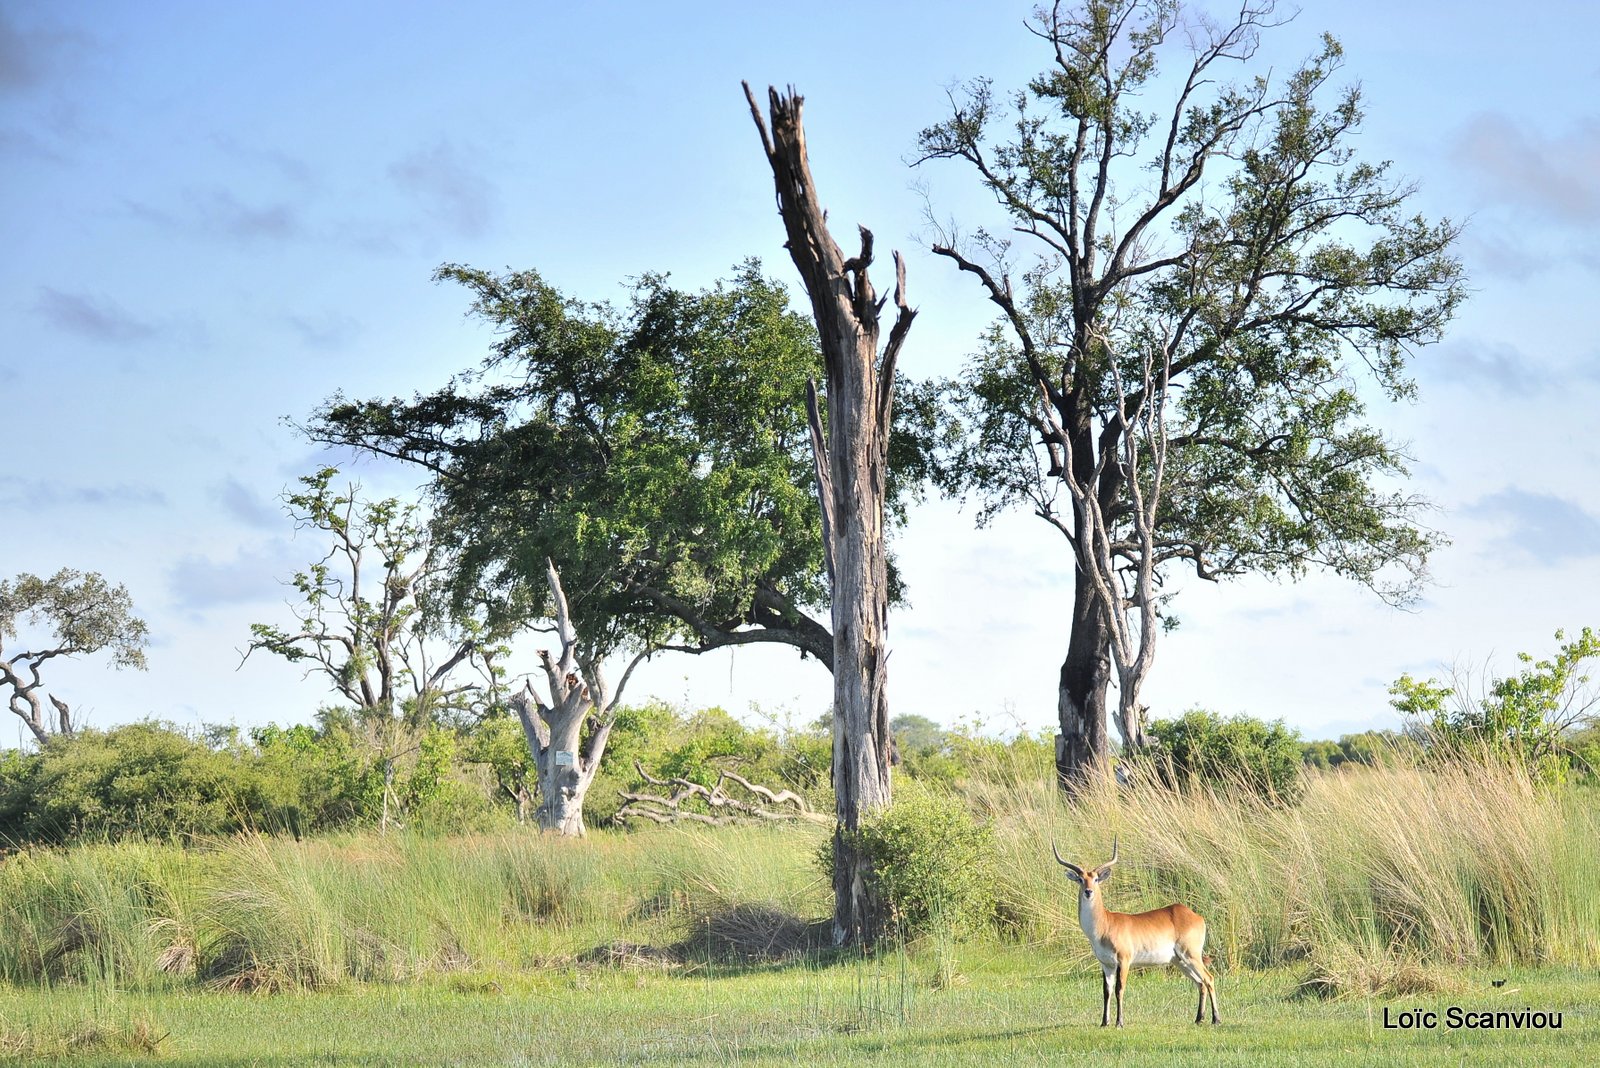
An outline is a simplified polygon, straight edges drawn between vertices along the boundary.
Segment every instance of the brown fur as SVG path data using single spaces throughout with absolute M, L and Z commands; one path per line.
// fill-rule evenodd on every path
M 1108 879 L 1118 854 L 1114 843 L 1112 861 L 1090 871 L 1063 860 L 1052 844 L 1057 859 L 1081 888 L 1078 897 L 1080 923 L 1104 972 L 1102 1026 L 1109 1025 L 1109 1004 L 1114 989 L 1117 1005 L 1117 1027 L 1123 1026 L 1123 1003 L 1128 973 L 1132 968 L 1177 965 L 1200 989 L 1195 1023 L 1202 1023 L 1208 994 L 1210 999 L 1212 1024 L 1219 1023 L 1215 986 L 1204 951 L 1206 920 L 1183 903 L 1174 903 L 1163 908 L 1135 914 L 1112 912 L 1105 906 L 1101 885 Z

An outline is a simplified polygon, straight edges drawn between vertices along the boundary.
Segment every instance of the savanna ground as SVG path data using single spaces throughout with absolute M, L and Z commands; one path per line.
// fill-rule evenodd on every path
M 466 975 L 405 985 L 354 985 L 334 991 L 244 995 L 212 991 L 98 993 L 90 990 L 3 990 L 0 1007 L 11 1058 L 27 1063 L 216 1065 L 733 1063 L 814 1065 L 839 1063 L 1000 1064 L 1060 1063 L 1197 1065 L 1460 1064 L 1588 1065 L 1600 1062 L 1600 1019 L 1594 972 L 1500 970 L 1506 986 L 1492 989 L 1484 972 L 1462 972 L 1460 994 L 1325 1001 L 1296 997 L 1297 976 L 1289 970 L 1231 973 L 1221 983 L 1225 1023 L 1216 1029 L 1192 1025 L 1192 984 L 1178 977 L 1145 972 L 1129 986 L 1129 1023 L 1122 1031 L 1098 1028 L 1098 975 L 1039 948 L 966 948 L 957 953 L 955 984 L 940 988 L 938 963 L 921 954 L 876 960 L 757 969 L 566 968 L 540 975 Z M 1563 1011 L 1562 1031 L 1384 1031 L 1382 1008 L 1451 1005 L 1487 1008 L 1530 1005 Z
M 1044 785 L 995 774 L 962 796 L 990 829 L 996 918 L 970 935 L 940 925 L 867 956 L 819 949 L 817 919 L 828 914 L 827 887 L 814 858 L 824 833 L 814 828 L 651 830 L 567 842 L 518 832 L 448 838 L 341 836 L 306 841 L 248 836 L 179 847 L 131 842 L 12 854 L 0 867 L 0 1057 L 21 1063 L 303 1064 L 786 1063 L 1025 1063 L 1088 1059 L 1097 1064 L 1600 1064 L 1600 809 L 1591 790 L 1540 788 L 1513 770 L 1462 765 L 1435 769 L 1381 768 L 1314 777 L 1296 805 L 1269 805 L 1228 791 L 1106 790 L 1069 809 Z M 1099 1029 L 1099 976 L 1076 924 L 1074 901 L 1047 849 L 1053 836 L 1068 856 L 1103 861 L 1116 833 L 1123 853 L 1107 899 L 1127 912 L 1184 899 L 1208 917 L 1224 1022 L 1219 1028 L 1194 1026 L 1194 986 L 1174 973 L 1138 973 L 1129 988 L 1125 1030 Z M 1383 1013 L 1452 1006 L 1562 1012 L 1561 1031 L 1385 1030 Z

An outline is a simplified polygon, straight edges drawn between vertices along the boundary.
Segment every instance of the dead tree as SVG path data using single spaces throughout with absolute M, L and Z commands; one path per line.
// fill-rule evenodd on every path
M 896 252 L 895 321 L 879 357 L 881 300 L 867 277 L 873 254 L 872 232 L 860 226 L 860 251 L 847 259 L 832 237 L 808 165 L 802 118 L 803 98 L 791 89 L 786 96 L 769 87 L 770 129 L 747 82 L 745 94 L 774 176 L 778 205 L 788 236 L 787 246 L 809 294 L 825 362 L 827 419 L 824 427 L 813 382 L 808 401 L 827 566 L 831 582 L 834 653 L 833 780 L 836 796 L 834 941 L 876 940 L 884 918 L 873 891 L 869 862 L 852 844 L 861 818 L 889 806 L 891 734 L 886 691 L 888 589 L 884 502 L 896 360 L 915 313 L 906 303 L 904 262 Z
M 774 790 L 726 769 L 720 769 L 717 781 L 710 787 L 683 777 L 662 779 L 652 775 L 636 760 L 635 769 L 647 785 L 671 789 L 670 794 L 650 793 L 643 791 L 619 791 L 623 802 L 615 816 L 618 822 L 638 818 L 661 824 L 673 824 L 686 820 L 717 826 L 744 823 L 766 823 L 791 821 L 826 822 L 828 817 L 812 811 L 803 797 L 788 789 Z M 727 782 L 741 787 L 746 796 L 736 797 L 725 789 Z M 686 802 L 699 802 L 709 811 L 703 813 L 684 806 Z
M 560 650 L 554 657 L 547 649 L 539 653 L 548 688 L 549 700 L 543 700 L 530 682 L 508 702 L 518 716 L 537 769 L 540 802 L 535 814 L 541 829 L 569 836 L 584 836 L 583 802 L 600 766 L 625 687 L 633 669 L 654 650 L 646 649 L 632 659 L 614 691 L 609 691 L 597 657 L 580 646 L 556 565 L 547 560 L 547 575 Z

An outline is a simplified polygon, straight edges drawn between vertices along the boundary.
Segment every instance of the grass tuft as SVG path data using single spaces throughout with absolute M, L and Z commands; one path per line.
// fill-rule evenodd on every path
M 138 1017 L 126 1023 L 109 1025 L 101 1022 L 81 1022 L 68 1027 L 36 1027 L 14 1030 L 0 1026 L 0 1059 L 15 1060 L 24 1063 L 52 1059 L 115 1055 L 158 1056 L 168 1036 L 166 1032 L 158 1031 L 146 1018 Z

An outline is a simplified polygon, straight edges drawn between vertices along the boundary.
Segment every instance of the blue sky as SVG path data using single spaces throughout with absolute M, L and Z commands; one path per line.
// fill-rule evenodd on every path
M 0 3 L 0 576 L 78 567 L 126 584 L 153 632 L 148 673 L 112 672 L 97 660 L 52 665 L 51 686 L 100 727 L 150 715 L 184 724 L 307 720 L 327 693 L 288 664 L 238 658 L 252 621 L 287 621 L 282 579 L 319 552 L 283 515 L 277 497 L 322 457 L 284 425 L 339 388 L 359 397 L 433 388 L 483 355 L 488 336 L 463 318 L 464 294 L 429 282 L 440 262 L 535 269 L 575 296 L 616 299 L 622 280 L 652 269 L 699 288 L 751 254 L 792 281 L 766 168 L 738 83 L 795 85 L 805 94 L 812 159 L 836 229 L 861 221 L 908 256 L 910 298 L 921 312 L 900 366 L 915 376 L 953 373 L 989 315 L 978 289 L 925 251 L 918 182 L 942 212 L 976 222 L 989 208 L 958 168 L 907 169 L 916 130 L 940 118 L 946 85 L 979 74 L 1016 86 L 1049 58 L 1023 29 L 1024 4 L 815 4 L 804 19 L 771 4 Z M 1146 693 L 1157 715 L 1197 705 L 1288 720 L 1310 736 L 1395 724 L 1384 690 L 1397 675 L 1550 647 L 1552 631 L 1600 622 L 1599 347 L 1595 325 L 1600 239 L 1600 15 L 1586 5 L 1534 5 L 1510 17 L 1501 3 L 1313 3 L 1266 40 L 1261 60 L 1283 71 L 1332 31 L 1368 101 L 1359 149 L 1418 181 L 1417 209 L 1467 221 L 1462 250 L 1475 290 L 1445 342 L 1419 357 L 1420 400 L 1374 410 L 1376 422 L 1412 445 L 1415 489 L 1439 503 L 1432 522 L 1454 542 L 1434 559 L 1435 585 L 1415 612 L 1398 612 L 1337 579 L 1185 586 Z M 1070 568 L 1059 536 L 1030 517 L 1009 517 L 980 532 L 949 503 L 918 510 L 899 545 L 913 601 L 892 620 L 891 700 L 895 711 L 1041 728 L 1052 721 Z M 814 718 L 830 698 L 826 673 L 777 650 L 746 650 L 697 659 L 664 657 L 635 677 L 632 694 Z M 377 493 L 410 492 L 411 474 L 366 463 L 350 472 Z

